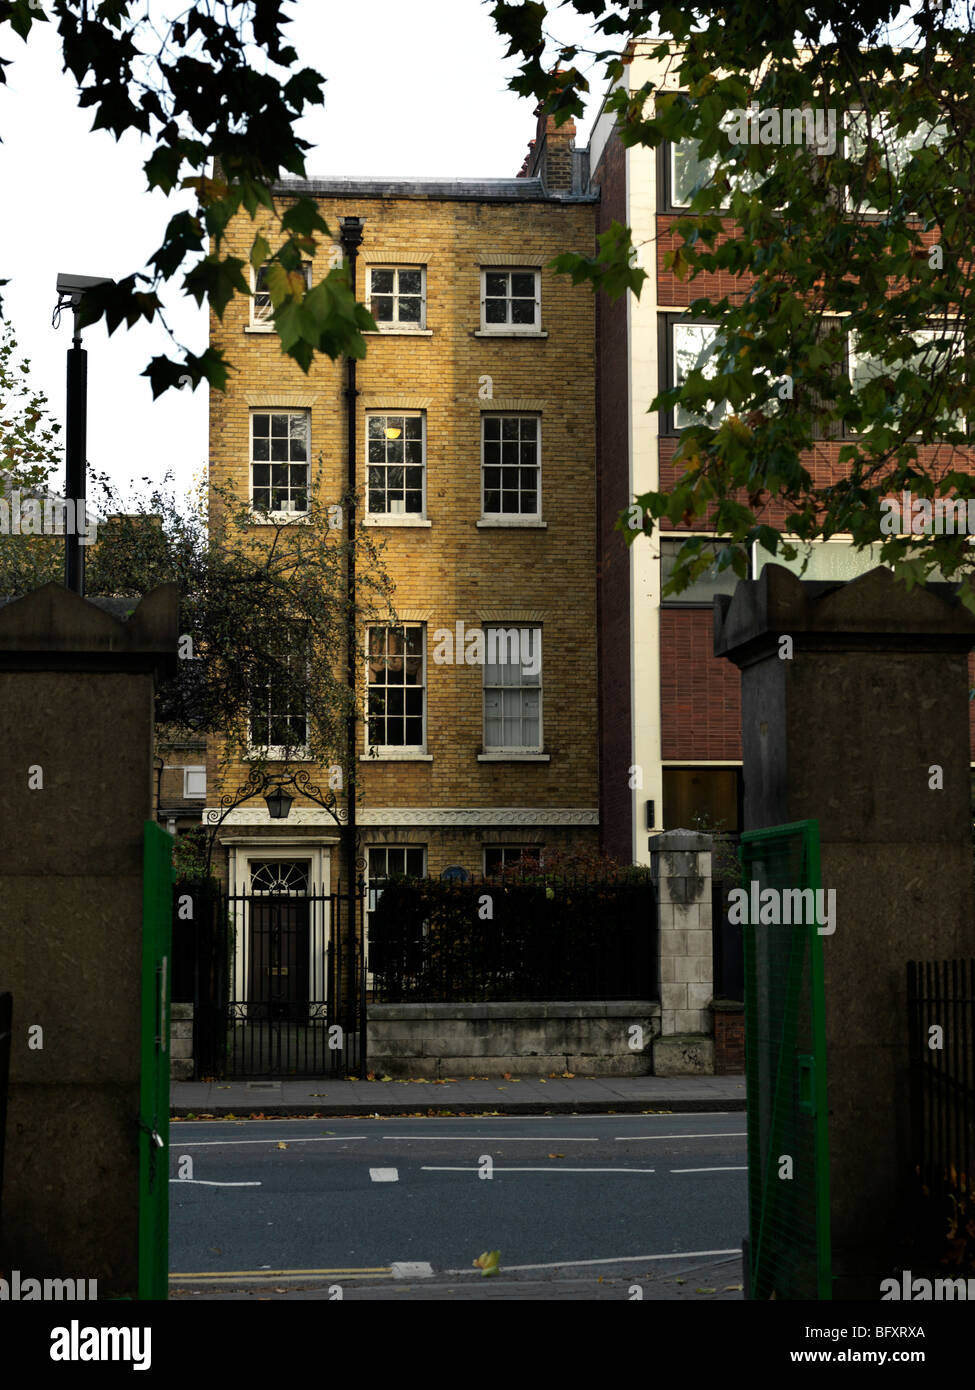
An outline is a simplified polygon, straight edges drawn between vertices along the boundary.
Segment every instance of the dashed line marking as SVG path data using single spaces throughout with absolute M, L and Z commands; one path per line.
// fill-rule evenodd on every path
M 369 1170 L 371 1180 L 378 1183 L 385 1182 L 399 1182 L 398 1168 L 371 1168 Z
M 741 1166 L 709 1167 L 673 1169 L 669 1170 L 672 1173 L 690 1173 L 713 1172 L 747 1171 L 747 1165 Z
M 204 1185 L 218 1187 L 251 1187 L 263 1185 L 260 1181 L 227 1182 L 191 1179 L 187 1178 L 170 1178 L 169 1183 L 179 1185 Z
M 569 1168 L 560 1166 L 524 1167 L 500 1167 L 495 1163 L 493 1170 L 494 1174 L 522 1172 L 555 1174 L 576 1173 L 593 1173 L 638 1174 L 655 1173 L 655 1169 L 639 1169 L 614 1167 L 606 1168 L 589 1167 L 585 1168 Z M 423 1165 L 421 1171 L 481 1172 L 479 1167 L 444 1166 Z

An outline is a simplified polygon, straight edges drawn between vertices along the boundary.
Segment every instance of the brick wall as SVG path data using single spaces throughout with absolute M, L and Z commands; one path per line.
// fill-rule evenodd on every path
M 320 210 L 337 238 L 342 215 L 366 218 L 358 270 L 358 296 L 364 299 L 368 265 L 426 265 L 427 335 L 369 335 L 367 358 L 358 365 L 358 482 L 365 481 L 365 416 L 369 406 L 425 408 L 427 432 L 427 527 L 378 526 L 398 614 L 425 615 L 427 630 L 427 761 L 359 763 L 366 804 L 373 807 L 597 807 L 596 562 L 594 428 L 594 306 L 591 292 L 541 268 L 541 325 L 548 338 L 481 338 L 481 265 L 543 265 L 562 250 L 591 251 L 595 206 L 535 201 L 440 200 L 360 194 L 320 199 Z M 282 354 L 275 335 L 249 331 L 248 304 L 236 301 L 212 327 L 212 342 L 234 362 L 229 389 L 211 396 L 211 477 L 248 495 L 251 407 L 306 403 L 310 411 L 312 460 L 323 457 L 325 501 L 337 500 L 346 478 L 345 363 L 317 360 L 307 375 Z M 490 620 L 541 624 L 543 635 L 543 743 L 550 762 L 477 762 L 483 743 L 482 668 L 433 664 L 434 632 L 462 620 L 469 629 Z M 545 528 L 481 527 L 481 405 L 541 416 L 541 512 Z M 228 249 L 246 261 L 256 231 L 272 232 L 267 219 L 240 218 L 231 229 Z M 574 832 L 538 829 L 547 844 L 564 837 L 594 840 L 595 828 Z M 327 246 L 313 264 L 314 279 L 327 273 Z M 492 379 L 493 401 L 478 400 L 486 375 Z M 530 838 L 523 827 L 504 833 L 505 843 Z M 216 744 L 210 749 L 211 786 L 216 769 Z M 455 863 L 465 837 L 446 858 Z M 431 838 L 419 830 L 413 843 Z
M 745 1048 L 744 1005 L 727 1005 L 718 1007 L 712 1006 L 714 1029 L 714 1070 L 716 1075 L 744 1073 L 745 1067 Z
M 663 758 L 670 760 L 736 760 L 741 758 L 741 717 L 740 672 L 731 663 L 713 656 L 713 616 L 709 609 L 662 609 L 660 617 L 660 661 L 662 741 Z

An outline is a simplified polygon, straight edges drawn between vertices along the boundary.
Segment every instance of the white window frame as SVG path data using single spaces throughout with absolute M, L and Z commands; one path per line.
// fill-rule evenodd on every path
M 493 412 L 483 411 L 481 417 L 481 520 L 500 521 L 540 521 L 542 513 L 542 416 L 531 412 Z M 486 495 L 485 472 L 487 467 L 503 468 L 516 466 L 520 469 L 524 465 L 506 465 L 502 462 L 489 465 L 485 464 L 486 424 L 488 420 L 498 420 L 502 422 L 507 419 L 526 420 L 533 419 L 536 426 L 536 508 L 534 512 L 519 511 L 513 512 L 487 512 L 486 507 Z M 519 499 L 521 491 L 519 476 Z M 502 457 L 504 442 L 502 438 Z M 504 492 L 503 486 L 499 491 Z
M 253 330 L 274 332 L 273 315 L 274 311 L 268 289 L 259 289 L 259 280 L 260 272 L 266 271 L 268 262 L 260 267 L 250 269 L 251 290 L 249 327 Z M 305 276 L 306 291 L 312 288 L 312 262 L 303 262 L 302 267 Z M 261 302 L 257 301 L 259 295 Z
M 366 508 L 365 515 L 370 521 L 387 522 L 392 518 L 403 517 L 414 519 L 426 519 L 427 492 L 427 427 L 426 410 L 396 410 L 391 408 L 383 410 L 367 410 L 365 434 L 365 474 L 364 487 Z M 376 465 L 369 463 L 369 421 L 376 418 L 420 419 L 422 458 L 420 465 L 411 464 L 395 465 L 386 464 Z M 400 466 L 404 468 L 420 466 L 421 470 L 421 506 L 419 511 L 409 511 L 405 510 L 377 512 L 372 511 L 369 505 L 369 468 L 375 466 L 386 468 Z M 404 476 L 404 494 L 406 489 Z
M 480 293 L 481 325 L 480 330 L 482 334 L 515 335 L 539 335 L 542 330 L 541 307 L 541 271 L 536 267 L 527 266 L 517 267 L 484 265 L 480 271 Z M 534 296 L 535 314 L 532 324 L 515 324 L 510 321 L 512 296 L 510 292 L 512 276 L 521 274 L 534 276 Z M 508 319 L 505 323 L 488 323 L 486 319 L 487 279 L 488 274 L 504 274 L 508 280 L 507 293 L 505 297 Z
M 296 409 L 288 407 L 259 407 L 249 409 L 248 427 L 249 437 L 249 498 L 252 515 L 262 524 L 272 524 L 308 516 L 308 509 L 281 509 L 267 512 L 257 509 L 254 500 L 255 487 L 254 472 L 256 466 L 266 466 L 270 468 L 276 465 L 272 459 L 256 461 L 254 457 L 254 420 L 261 415 L 275 416 L 282 415 L 289 419 L 300 418 L 304 421 L 306 458 L 304 465 L 306 475 L 305 488 L 306 496 L 310 496 L 311 480 L 311 412 L 307 409 Z M 274 485 L 269 471 L 268 491 L 273 493 Z M 284 466 L 289 468 L 302 465 L 293 463 L 289 460 Z M 292 438 L 289 425 L 288 439 Z M 287 491 L 291 492 L 290 480 Z M 276 466 L 282 466 L 279 460 Z
M 400 623 L 370 623 L 366 625 L 364 675 L 365 685 L 364 720 L 365 751 L 367 756 L 372 749 L 380 756 L 411 755 L 425 755 L 427 751 L 428 681 L 428 662 L 427 623 L 407 621 Z M 374 630 L 406 630 L 419 630 L 421 634 L 421 675 L 420 688 L 422 692 L 422 744 L 372 744 L 370 739 L 369 716 L 369 694 L 372 687 L 369 681 L 370 647 L 370 633 Z M 417 688 L 404 686 L 404 689 Z
M 544 677 L 545 669 L 542 625 L 535 623 L 513 623 L 493 622 L 484 624 L 484 662 L 482 680 L 482 735 L 484 752 L 488 754 L 541 754 L 544 749 Z M 533 745 L 491 744 L 487 736 L 488 715 L 487 708 L 487 696 L 489 691 L 515 690 L 536 690 L 538 697 L 538 743 Z M 488 634 L 492 631 L 506 631 L 519 631 L 519 651 L 522 632 L 529 631 L 533 633 L 532 648 L 540 657 L 537 685 L 525 685 L 523 679 L 516 685 L 500 686 L 488 685 L 490 646 Z M 504 723 L 502 698 L 502 728 Z
M 207 792 L 206 783 L 206 765 L 183 765 L 183 799 L 206 799 Z M 191 780 L 194 775 L 198 777 L 202 774 L 203 782 L 203 791 L 191 791 Z
M 396 263 L 370 264 L 367 269 L 368 284 L 367 289 L 367 306 L 372 313 L 372 299 L 390 296 L 373 291 L 372 277 L 375 272 L 392 272 L 395 276 L 392 296 L 394 302 L 394 318 L 390 321 L 382 321 L 375 319 L 377 328 L 380 333 L 403 334 L 426 331 L 427 287 L 427 265 L 411 265 Z M 420 321 L 401 320 L 399 312 L 401 295 L 399 287 L 401 272 L 420 273 Z M 416 296 L 403 296 L 411 299 Z

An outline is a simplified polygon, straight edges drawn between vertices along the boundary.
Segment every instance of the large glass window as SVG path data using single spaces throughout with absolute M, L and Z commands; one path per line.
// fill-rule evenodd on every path
M 368 635 L 367 673 L 367 720 L 370 745 L 380 749 L 423 749 L 425 745 L 425 672 L 424 629 L 423 625 L 408 625 L 400 627 L 370 627 Z
M 485 627 L 484 704 L 484 745 L 486 751 L 540 752 L 542 747 L 542 664 L 541 645 L 542 631 L 540 627 L 489 627 Z
M 369 272 L 369 307 L 380 331 L 401 328 L 422 329 L 425 325 L 425 267 L 372 267 Z
M 367 419 L 368 512 L 372 515 L 408 514 L 422 517 L 424 510 L 425 433 L 422 414 L 370 415 Z
M 310 426 L 308 412 L 254 412 L 251 416 L 251 449 L 252 505 L 254 511 L 262 514 L 300 513 L 307 510 L 310 442 Z
M 538 517 L 540 510 L 540 421 L 537 417 L 483 415 L 482 420 L 482 475 L 484 516 L 507 515 Z
M 718 571 L 716 563 L 704 572 L 679 594 L 666 595 L 660 600 L 663 606 L 710 606 L 715 594 L 733 594 L 739 578 L 730 567 Z M 660 539 L 661 587 L 666 584 L 674 570 L 679 552 L 688 537 L 683 536 L 678 539 L 664 538 Z M 714 543 L 708 542 L 702 548 L 702 553 L 714 556 L 724 543 L 720 542 Z
M 482 273 L 482 331 L 537 331 L 540 327 L 540 273 L 536 270 L 498 270 L 484 269 Z

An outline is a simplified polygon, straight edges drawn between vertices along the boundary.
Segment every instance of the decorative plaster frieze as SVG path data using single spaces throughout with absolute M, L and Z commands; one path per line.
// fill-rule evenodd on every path
M 361 808 L 357 809 L 357 824 L 361 827 L 434 826 L 459 827 L 502 826 L 598 826 L 598 810 L 587 808 L 502 808 L 495 807 L 473 808 Z M 288 827 L 307 825 L 335 825 L 335 820 L 325 809 L 314 807 L 293 807 L 287 821 L 272 821 L 264 807 L 240 806 L 228 814 L 222 825 L 248 825 L 275 826 L 283 831 Z M 336 812 L 339 821 L 344 824 L 346 819 L 344 808 Z

